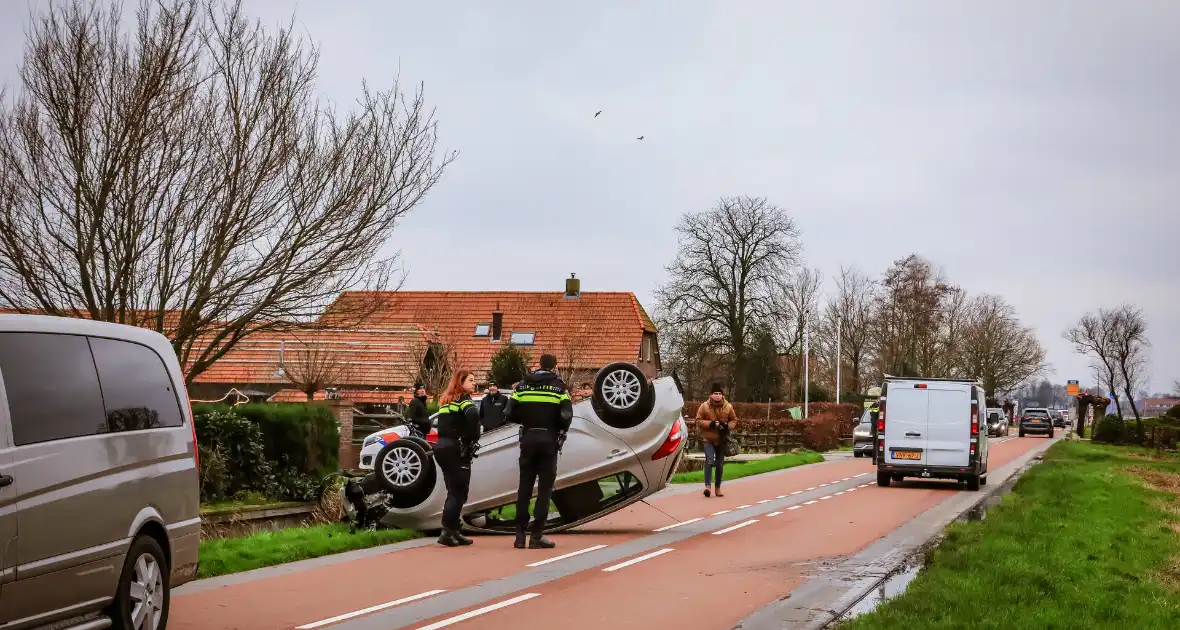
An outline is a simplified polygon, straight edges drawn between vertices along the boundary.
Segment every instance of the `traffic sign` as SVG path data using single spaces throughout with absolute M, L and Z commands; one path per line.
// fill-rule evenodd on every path
M 1068 380 L 1067 383 L 1067 396 L 1074 397 L 1078 396 L 1080 389 L 1078 380 Z

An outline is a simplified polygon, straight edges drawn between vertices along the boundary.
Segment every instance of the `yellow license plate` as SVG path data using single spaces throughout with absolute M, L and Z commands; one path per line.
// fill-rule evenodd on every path
M 917 460 L 921 459 L 921 453 L 917 452 L 892 452 L 894 459 Z

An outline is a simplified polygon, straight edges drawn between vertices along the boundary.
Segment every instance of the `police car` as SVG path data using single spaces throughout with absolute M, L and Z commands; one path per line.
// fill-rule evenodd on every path
M 359 469 L 370 471 L 374 469 L 376 457 L 385 446 L 398 440 L 410 437 L 410 426 L 406 424 L 379 431 L 371 434 L 364 439 L 360 454 Z M 430 415 L 431 429 L 425 440 L 431 444 L 436 443 L 438 439 L 437 428 L 437 413 Z M 476 405 L 482 400 L 482 396 L 471 398 Z

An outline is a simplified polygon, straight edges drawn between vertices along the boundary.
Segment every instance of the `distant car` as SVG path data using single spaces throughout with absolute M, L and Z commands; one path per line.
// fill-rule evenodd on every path
M 1001 408 L 989 408 L 986 410 L 987 416 L 988 435 L 999 437 L 1008 435 L 1009 423 L 1007 416 Z
M 854 437 L 854 441 L 853 452 L 855 457 L 873 456 L 873 447 L 874 443 L 872 434 L 871 411 L 866 409 L 853 433 Z
M 1052 411 L 1053 425 L 1056 427 L 1066 428 L 1068 422 L 1067 415 L 1067 411 L 1056 409 Z
M 1020 419 L 1019 428 L 1019 436 L 1024 437 L 1029 433 L 1044 434 L 1050 438 L 1054 437 L 1054 422 L 1052 414 L 1050 410 L 1046 408 L 1030 408 L 1025 410 Z
M 650 381 L 638 367 L 629 363 L 614 363 L 603 368 L 596 378 L 591 399 L 574 403 L 572 424 L 557 462 L 557 477 L 550 515 L 543 528 L 545 532 L 561 531 L 591 521 L 641 500 L 664 488 L 675 473 L 687 442 L 687 425 L 682 416 L 684 400 L 676 380 L 667 376 Z M 439 530 L 446 491 L 429 445 L 412 436 L 389 443 L 374 462 L 376 469 L 361 480 L 351 480 L 341 490 L 346 512 L 354 522 L 368 522 L 371 516 L 386 526 Z M 519 426 L 508 424 L 484 433 L 479 440 L 480 447 L 473 462 L 470 493 L 462 515 L 467 530 L 488 533 L 511 533 L 515 531 L 514 505 L 518 487 Z

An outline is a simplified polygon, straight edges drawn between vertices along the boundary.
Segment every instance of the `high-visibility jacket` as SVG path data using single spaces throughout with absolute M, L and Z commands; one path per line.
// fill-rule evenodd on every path
M 520 424 L 523 429 L 551 429 L 564 432 L 568 430 L 572 421 L 572 402 L 564 383 L 555 373 L 540 370 L 525 377 L 514 390 L 504 413 L 508 421 Z
M 460 398 L 445 405 L 440 405 L 438 413 L 438 438 L 465 439 L 477 440 L 480 435 L 480 426 L 478 410 L 468 394 L 464 394 Z

